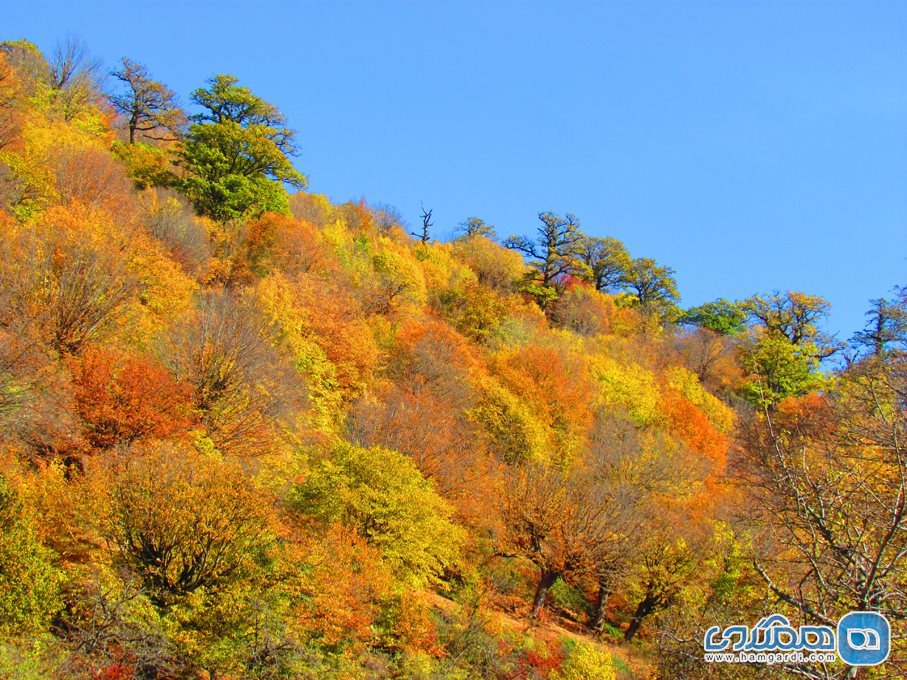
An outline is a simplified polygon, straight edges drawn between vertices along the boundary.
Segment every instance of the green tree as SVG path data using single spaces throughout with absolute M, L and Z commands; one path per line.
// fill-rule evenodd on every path
M 741 303 L 732 302 L 720 297 L 720 299 L 691 308 L 684 313 L 679 322 L 683 324 L 693 325 L 710 330 L 721 335 L 737 335 L 743 330 L 748 316 Z
M 818 372 L 818 360 L 779 332 L 757 329 L 752 336 L 743 344 L 741 362 L 750 377 L 743 387 L 744 396 L 753 403 L 765 407 L 772 407 L 786 397 L 801 395 L 819 387 L 823 382 Z
M 772 408 L 783 398 L 801 395 L 821 386 L 820 361 L 840 350 L 840 344 L 820 330 L 819 325 L 829 313 L 830 304 L 822 298 L 793 291 L 783 294 L 775 292 L 768 295 L 756 295 L 742 302 L 741 307 L 752 325 L 752 333 L 743 346 L 742 365 L 751 375 L 744 387 L 744 395 L 751 401 L 761 406 Z
M 254 217 L 268 211 L 289 214 L 288 196 L 284 184 L 303 189 L 307 183 L 307 178 L 293 167 L 290 157 L 296 154 L 295 133 L 287 127 L 285 118 L 276 107 L 255 95 L 247 88 L 239 86 L 235 77 L 228 75 L 218 75 L 209 81 L 209 87 L 195 90 L 192 94 L 192 101 L 205 109 L 202 113 L 192 116 L 187 139 L 183 142 L 179 160 L 187 175 L 178 184 L 193 202 L 200 213 L 221 221 L 242 217 Z

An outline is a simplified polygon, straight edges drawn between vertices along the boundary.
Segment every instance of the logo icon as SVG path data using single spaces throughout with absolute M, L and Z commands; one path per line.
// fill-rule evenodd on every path
M 888 658 L 890 651 L 890 624 L 884 616 L 876 612 L 858 611 L 849 613 L 840 619 L 837 628 L 838 653 L 844 662 L 853 666 L 873 666 L 881 664 Z

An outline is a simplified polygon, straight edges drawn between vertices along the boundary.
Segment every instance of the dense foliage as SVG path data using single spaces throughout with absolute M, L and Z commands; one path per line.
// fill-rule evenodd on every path
M 907 611 L 907 451 L 907 293 L 872 302 L 868 326 L 846 345 L 822 332 L 827 301 L 794 291 L 682 308 L 672 268 L 629 253 L 619 239 L 587 235 L 577 217 L 541 211 L 535 234 L 498 240 L 493 226 L 470 216 L 451 243 L 432 241 L 429 210 L 416 240 L 395 210 L 305 193 L 306 177 L 295 168 L 296 136 L 279 110 L 224 74 L 191 93 L 192 113 L 141 64 L 125 58 L 113 73 L 112 92 L 101 91 L 99 67 L 76 41 L 63 44 L 49 59 L 25 40 L 0 45 L 0 610 L 0 676 L 20 678 L 333 677 L 567 678 L 760 676 L 763 668 L 702 664 L 701 635 L 711 624 L 750 623 L 776 611 L 799 623 L 829 623 L 853 609 L 884 611 L 896 632 L 892 660 L 874 675 L 903 673 Z M 810 677 L 845 677 L 846 666 L 775 668 Z

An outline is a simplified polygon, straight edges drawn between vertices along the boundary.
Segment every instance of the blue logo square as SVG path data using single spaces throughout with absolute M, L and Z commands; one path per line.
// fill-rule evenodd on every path
M 874 666 L 882 663 L 888 658 L 890 651 L 890 625 L 886 618 L 879 613 L 864 611 L 850 612 L 840 619 L 837 629 L 837 636 L 838 654 L 844 662 L 852 666 Z

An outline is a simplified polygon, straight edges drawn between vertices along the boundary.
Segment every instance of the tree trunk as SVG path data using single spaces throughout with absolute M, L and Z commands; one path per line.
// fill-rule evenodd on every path
M 631 641 L 638 631 L 644 618 L 654 612 L 657 604 L 657 598 L 647 595 L 638 605 L 629 625 L 624 635 L 624 641 L 627 642 Z
M 598 589 L 596 599 L 594 615 L 589 625 L 592 630 L 597 632 L 602 630 L 604 626 L 608 599 L 611 593 L 611 588 L 609 583 L 605 581 L 601 581 L 598 585 Z
M 531 611 L 530 618 L 534 619 L 538 618 L 540 612 L 543 607 L 547 593 L 550 588 L 558 578 L 558 572 L 542 571 L 536 590 Z

